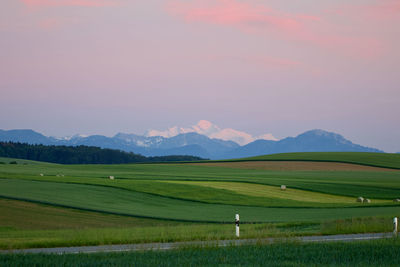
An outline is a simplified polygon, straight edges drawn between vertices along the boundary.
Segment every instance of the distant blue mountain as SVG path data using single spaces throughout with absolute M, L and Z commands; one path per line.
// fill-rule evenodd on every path
M 262 140 L 257 140 L 242 147 L 233 141 L 226 141 L 218 139 L 212 139 L 204 135 L 193 133 L 180 134 L 176 136 L 168 138 L 157 136 L 149 137 L 132 134 L 119 133 L 113 137 L 108 137 L 100 135 L 85 136 L 74 136 L 70 138 L 57 139 L 52 137 L 47 137 L 32 130 L 10 130 L 8 131 L 0 130 L 0 141 L 7 141 L 20 142 L 32 144 L 57 145 L 78 146 L 78 145 L 95 146 L 103 148 L 119 149 L 123 151 L 132 152 L 146 156 L 185 155 L 190 155 L 213 159 L 225 159 L 246 157 L 277 153 L 294 152 L 348 151 L 361 152 L 384 152 L 380 150 L 355 144 L 338 134 L 321 130 L 311 130 L 294 137 L 289 137 L 278 141 Z
M 47 144 L 45 145 L 51 144 L 54 140 L 53 138 L 49 137 L 47 137 L 41 134 L 29 129 L 23 129 L 21 130 L 7 130 L 9 131 L 0 130 L 0 141 L 5 141 L 22 142 L 32 144 Z
M 257 140 L 244 146 L 240 147 L 224 156 L 231 158 L 237 158 L 254 156 L 279 153 L 300 152 L 332 152 L 336 151 L 345 152 L 349 151 L 354 152 L 384 152 L 380 150 L 355 144 L 338 134 L 321 130 L 311 130 L 299 135 L 296 137 L 290 137 L 277 141 L 261 140 Z

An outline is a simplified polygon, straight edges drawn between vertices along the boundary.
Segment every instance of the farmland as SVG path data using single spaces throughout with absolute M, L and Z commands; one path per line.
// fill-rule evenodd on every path
M 400 215 L 400 204 L 392 200 L 400 197 L 400 161 L 399 155 L 374 153 L 330 153 L 298 153 L 277 155 L 271 160 L 270 156 L 242 161 L 153 164 L 91 165 L 64 165 L 0 158 L 0 182 L 0 249 L 48 246 L 98 244 L 111 244 L 135 242 L 160 242 L 180 240 L 232 239 L 233 219 L 235 212 L 241 215 L 241 238 L 253 238 L 271 236 L 285 236 L 310 234 L 391 231 L 391 217 Z M 370 203 L 355 202 L 358 196 L 370 199 Z M 287 190 L 281 190 L 280 185 L 287 185 Z M 114 176 L 114 181 L 108 178 Z
M 249 160 L 254 161 L 254 160 L 269 161 L 302 161 L 325 162 L 332 162 L 353 163 L 361 165 L 369 166 L 384 167 L 389 168 L 400 169 L 400 154 L 378 153 L 354 152 L 316 152 L 312 153 L 308 152 L 301 152 L 299 153 L 288 153 L 276 154 L 261 156 L 253 157 L 245 159 L 239 159 L 245 161 Z

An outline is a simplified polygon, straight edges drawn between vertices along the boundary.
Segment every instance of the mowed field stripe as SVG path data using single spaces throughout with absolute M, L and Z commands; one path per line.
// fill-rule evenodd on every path
M 288 188 L 285 190 L 281 190 L 279 186 L 271 186 L 251 183 L 231 182 L 205 181 L 163 181 L 161 182 L 169 183 L 184 184 L 202 186 L 228 190 L 241 194 L 245 195 L 262 197 L 286 199 L 305 202 L 328 203 L 355 203 L 356 199 L 354 197 L 350 197 L 328 194 L 296 189 Z M 384 200 L 374 200 L 374 203 L 390 203 L 390 201 Z

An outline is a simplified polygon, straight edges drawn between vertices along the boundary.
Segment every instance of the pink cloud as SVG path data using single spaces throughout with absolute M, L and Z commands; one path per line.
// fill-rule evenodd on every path
M 308 21 L 319 21 L 320 17 L 302 14 L 291 14 L 280 12 L 269 7 L 258 5 L 252 5 L 248 3 L 231 0 L 219 0 L 215 1 L 203 0 L 199 0 L 192 2 L 174 1 L 167 6 L 170 13 L 184 18 L 186 22 L 204 22 L 214 24 L 226 25 L 241 28 L 242 30 L 251 31 L 263 29 L 275 29 L 293 34 L 300 34 L 305 30 L 303 22 Z
M 335 26 L 323 17 L 309 14 L 297 14 L 280 11 L 271 7 L 262 4 L 257 5 L 246 2 L 240 2 L 236 0 L 195 0 L 191 2 L 177 0 L 172 2 L 168 5 L 167 10 L 173 15 L 182 18 L 188 23 L 199 22 L 233 27 L 248 33 L 262 34 L 292 42 L 297 41 L 308 43 L 321 47 L 358 56 L 367 57 L 376 55 L 380 45 L 378 40 L 373 38 L 369 38 L 340 34 L 340 30 L 336 31 Z
M 380 1 L 377 5 L 368 7 L 367 10 L 369 13 L 377 18 L 381 19 L 388 18 L 395 18 L 399 19 L 400 17 L 400 1 L 396 0 L 391 0 L 393 1 Z
M 352 17 L 366 17 L 372 19 L 382 20 L 395 19 L 400 19 L 400 1 L 396 0 L 386 0 L 384 1 L 378 1 L 374 3 L 366 5 L 343 5 L 343 6 L 331 9 L 324 11 L 327 13 L 331 13 L 343 16 Z
M 71 6 L 92 7 L 114 6 L 118 4 L 117 1 L 105 0 L 21 0 L 24 4 L 30 7 L 50 7 Z
M 187 2 L 175 1 L 167 7 L 170 13 L 183 18 L 187 23 L 196 22 L 201 22 L 234 27 L 246 32 L 262 34 L 268 33 L 290 41 L 297 40 L 311 42 L 317 44 L 326 44 L 334 42 L 341 42 L 337 36 L 318 35 L 311 30 L 314 25 L 323 23 L 321 17 L 304 14 L 292 14 L 279 11 L 263 5 L 253 5 L 249 3 L 241 2 L 234 0 L 219 0 L 215 1 L 203 0 L 198 0 L 189 3 Z

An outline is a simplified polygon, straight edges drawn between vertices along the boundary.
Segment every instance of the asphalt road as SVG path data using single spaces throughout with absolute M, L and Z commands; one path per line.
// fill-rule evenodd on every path
M 335 242 L 369 240 L 388 238 L 392 238 L 394 233 L 373 233 L 371 234 L 355 234 L 341 235 L 319 236 L 308 236 L 288 238 L 275 238 L 253 239 L 222 240 L 214 241 L 197 241 L 183 242 L 161 243 L 126 244 L 122 245 L 83 246 L 79 247 L 68 247 L 46 248 L 21 249 L 15 250 L 0 250 L 0 254 L 17 253 L 21 254 L 28 253 L 50 253 L 54 254 L 77 253 L 117 252 L 130 251 L 159 250 L 169 250 L 195 246 L 199 247 L 214 246 L 218 247 L 231 246 L 231 245 L 235 246 L 257 244 L 267 244 L 275 242 L 286 241 L 313 242 Z

